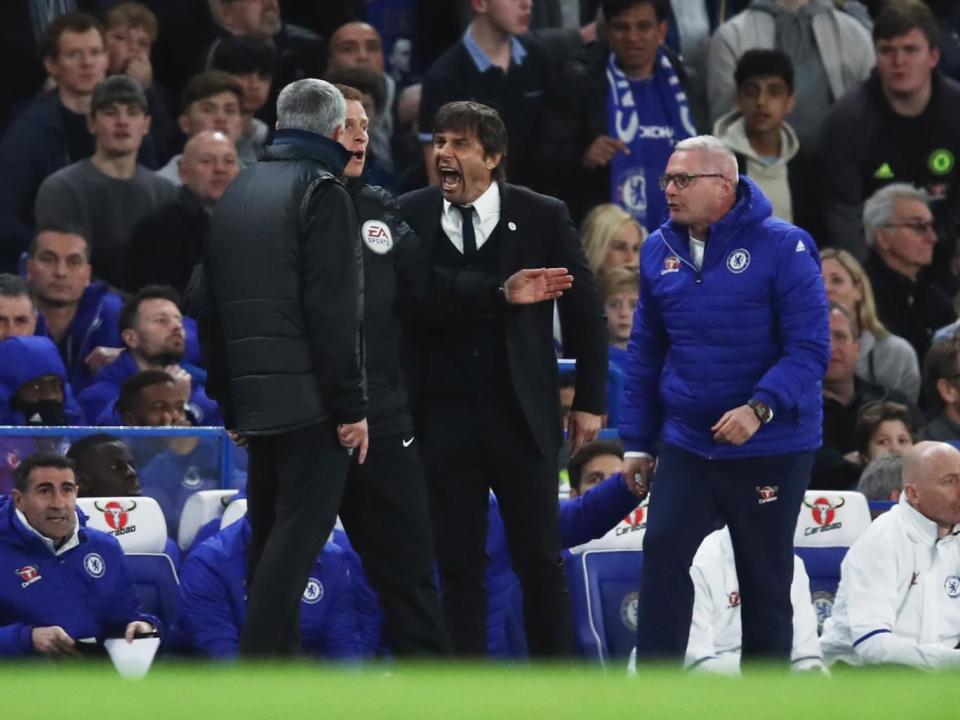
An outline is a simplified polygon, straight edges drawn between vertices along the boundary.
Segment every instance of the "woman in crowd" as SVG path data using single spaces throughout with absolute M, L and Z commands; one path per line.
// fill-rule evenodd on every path
M 906 340 L 889 332 L 877 316 L 873 292 L 869 279 L 858 261 L 847 251 L 829 248 L 821 251 L 822 271 L 828 299 L 840 305 L 858 320 L 860 335 L 860 353 L 856 373 L 862 379 L 902 393 L 912 402 L 916 402 L 919 395 L 921 383 L 918 359 L 914 350 Z
M 615 204 L 602 204 L 591 210 L 584 220 L 581 229 L 581 239 L 589 265 L 595 277 L 614 267 L 638 267 L 640 247 L 646 236 L 646 232 L 631 215 Z

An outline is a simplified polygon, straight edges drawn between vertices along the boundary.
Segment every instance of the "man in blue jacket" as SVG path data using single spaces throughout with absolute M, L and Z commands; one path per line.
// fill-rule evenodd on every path
M 64 366 L 56 347 L 49 339 L 36 336 L 19 336 L 6 339 L 0 346 L 0 425 L 34 425 L 38 426 L 77 425 L 83 424 L 84 416 L 73 397 Z
M 122 348 L 117 320 L 124 300 L 103 282 L 91 282 L 90 247 L 83 228 L 65 226 L 40 228 L 32 239 L 28 248 L 27 277 L 40 309 L 35 334 L 48 337 L 56 344 L 67 368 L 70 383 L 75 392 L 80 392 L 93 382 L 94 373 L 115 359 Z
M 159 619 L 142 612 L 124 555 L 117 540 L 102 532 L 84 527 L 86 517 L 76 511 L 77 487 L 73 461 L 58 455 L 39 454 L 26 458 L 14 472 L 15 487 L 10 498 L 0 496 L 0 619 L 0 656 L 45 655 L 78 655 L 78 641 L 92 638 L 98 642 L 111 637 L 124 637 L 131 642 L 136 635 L 151 633 L 159 629 Z
M 116 360 L 97 373 L 92 384 L 79 394 L 79 402 L 90 422 L 100 424 L 119 424 L 114 405 L 119 396 L 121 384 L 128 378 L 143 370 L 161 370 L 171 374 L 181 391 L 190 419 L 197 425 L 222 425 L 220 410 L 216 403 L 207 396 L 204 385 L 205 373 L 183 362 L 187 347 L 186 328 L 177 293 L 171 287 L 151 285 L 142 288 L 125 302 L 118 317 L 120 337 L 125 349 Z
M 245 518 L 227 527 L 192 551 L 181 570 L 180 611 L 177 627 L 178 640 L 196 653 L 220 659 L 233 658 L 238 655 L 239 639 L 246 615 L 246 559 L 250 536 L 250 522 Z M 304 650 L 309 656 L 337 659 L 347 659 L 371 656 L 376 649 L 361 642 L 354 596 L 354 584 L 347 552 L 335 543 L 327 541 L 311 571 L 300 604 L 300 636 Z
M 714 137 L 697 137 L 678 143 L 661 180 L 671 218 L 649 237 L 641 252 L 641 290 L 628 349 L 629 361 L 620 431 L 628 454 L 624 471 L 646 489 L 653 479 L 652 508 L 645 538 L 638 621 L 638 659 L 683 658 L 691 621 L 693 590 L 688 571 L 700 542 L 721 520 L 730 526 L 742 597 L 743 656 L 789 658 L 792 639 L 791 583 L 793 567 L 792 542 L 799 504 L 809 481 L 814 451 L 821 443 L 821 383 L 830 355 L 826 299 L 815 244 L 806 232 L 772 216 L 770 203 L 747 177 L 738 177 L 735 156 Z

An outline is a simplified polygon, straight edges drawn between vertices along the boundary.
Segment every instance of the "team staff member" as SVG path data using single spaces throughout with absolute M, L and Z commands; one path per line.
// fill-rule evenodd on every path
M 503 517 L 514 566 L 523 586 L 525 627 L 531 656 L 566 654 L 572 649 L 571 613 L 558 529 L 557 461 L 561 438 L 557 367 L 553 343 L 553 313 L 550 303 L 509 309 L 494 316 L 470 319 L 445 332 L 415 326 L 422 391 L 418 398 L 445 617 L 457 653 L 482 657 L 486 651 L 485 541 L 489 490 L 494 489 Z M 577 359 L 576 394 L 569 420 L 573 451 L 597 434 L 604 408 L 607 361 L 606 331 L 599 295 L 564 203 L 506 183 L 502 167 L 507 148 L 507 132 L 497 111 L 478 103 L 462 101 L 443 105 L 434 120 L 434 160 L 441 184 L 405 195 L 399 200 L 404 216 L 421 239 L 434 267 L 450 272 L 476 270 L 504 279 L 521 267 L 558 266 L 569 268 L 575 283 L 558 303 L 565 345 Z
M 886 663 L 935 669 L 960 666 L 960 489 L 960 451 L 945 442 L 921 442 L 903 455 L 903 488 L 898 505 L 876 519 L 850 549 L 841 565 L 841 579 L 832 616 L 825 622 L 821 644 L 828 663 L 840 660 L 854 665 Z
M 449 273 L 433 272 L 416 236 L 399 216 L 394 200 L 384 190 L 361 183 L 368 142 L 368 119 L 362 104 L 363 95 L 353 87 L 338 85 L 346 100 L 346 132 L 340 142 L 353 154 L 343 173 L 357 204 L 364 255 L 364 314 L 365 358 L 369 403 L 370 448 L 365 464 L 352 463 L 340 514 L 354 549 L 361 555 L 366 573 L 379 595 L 384 614 L 385 642 L 395 655 L 449 652 L 449 639 L 442 627 L 442 613 L 435 586 L 433 552 L 424 478 L 400 362 L 404 315 L 439 323 L 444 319 L 454 324 L 463 316 L 493 314 L 500 312 L 500 282 L 493 276 L 475 272 Z M 503 284 L 504 299 L 512 303 L 554 298 L 573 280 L 562 267 L 554 270 L 519 271 Z
M 284 87 L 277 101 L 277 135 L 260 160 L 231 183 L 212 215 L 205 266 L 206 292 L 196 292 L 202 324 L 211 390 L 222 406 L 227 425 L 249 441 L 248 506 L 251 534 L 248 556 L 249 605 L 239 647 L 241 657 L 291 655 L 299 650 L 299 607 L 309 572 L 335 523 L 351 458 L 337 438 L 337 425 L 346 425 L 361 462 L 367 451 L 366 403 L 360 346 L 362 261 L 355 206 L 339 179 L 350 154 L 337 142 L 344 131 L 345 102 L 339 90 L 322 80 L 303 79 Z
M 41 655 L 78 655 L 77 639 L 123 637 L 131 642 L 137 634 L 151 633 L 159 628 L 159 619 L 142 612 L 122 549 L 113 536 L 84 526 L 85 518 L 76 511 L 77 486 L 73 460 L 58 455 L 38 454 L 25 458 L 14 471 L 14 487 L 11 497 L 0 497 L 0 619 L 0 656 Z
M 671 218 L 647 239 L 641 251 L 640 295 L 628 350 L 627 380 L 620 432 L 628 452 L 625 472 L 653 485 L 638 610 L 638 659 L 671 658 L 682 660 L 688 639 L 694 595 L 688 568 L 701 541 L 722 519 L 730 528 L 742 599 L 743 657 L 790 657 L 792 640 L 791 580 L 793 571 L 793 535 L 801 499 L 809 481 L 814 451 L 821 443 L 822 379 L 830 356 L 826 298 L 816 249 L 808 233 L 772 216 L 769 201 L 749 178 L 738 177 L 735 156 L 716 138 L 701 135 L 678 143 L 661 181 Z

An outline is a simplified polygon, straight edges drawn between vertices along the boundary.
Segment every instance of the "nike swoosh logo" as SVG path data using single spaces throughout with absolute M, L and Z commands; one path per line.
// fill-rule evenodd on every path
M 404 448 L 406 448 L 410 446 L 414 441 L 415 437 L 416 436 L 412 437 L 408 440 L 402 440 L 402 444 Z

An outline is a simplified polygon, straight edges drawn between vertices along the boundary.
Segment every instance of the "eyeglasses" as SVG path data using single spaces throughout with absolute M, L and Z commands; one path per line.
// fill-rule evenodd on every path
M 932 221 L 909 221 L 911 222 L 886 223 L 881 227 L 900 227 L 907 228 L 919 235 L 923 235 L 935 231 L 935 223 Z
M 665 191 L 669 184 L 673 182 L 679 190 L 686 189 L 695 178 L 706 177 L 717 177 L 724 178 L 725 176 L 719 173 L 679 173 L 675 174 L 665 174 L 659 177 L 659 186 L 661 191 Z

